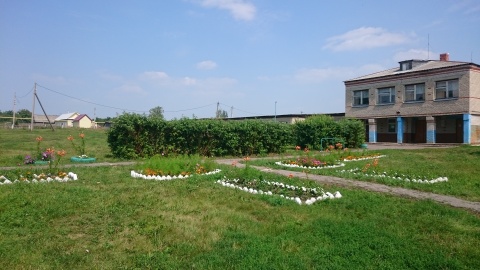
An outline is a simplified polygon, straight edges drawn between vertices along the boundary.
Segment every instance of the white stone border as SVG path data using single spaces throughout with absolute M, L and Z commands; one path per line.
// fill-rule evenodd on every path
M 21 181 L 17 179 L 13 181 L 12 181 L 8 179 L 4 176 L 0 176 L 0 185 L 4 185 L 18 183 L 47 183 L 55 181 L 60 182 L 76 181 L 78 178 L 77 174 L 73 173 L 74 172 L 69 172 L 64 178 L 57 176 L 53 178 L 49 177 L 45 178 L 41 178 L 39 175 L 33 174 L 34 179 L 30 181 L 31 180 L 23 180 Z
M 367 157 L 352 159 L 348 160 L 350 159 L 343 159 L 344 162 L 360 161 L 364 160 L 368 160 L 380 158 L 386 157 L 386 155 L 378 155 L 380 156 L 371 157 Z
M 136 172 L 132 170 L 131 173 L 131 177 L 136 178 L 141 178 L 145 180 L 167 181 L 169 180 L 184 179 L 189 177 L 192 175 L 188 175 L 182 176 L 184 175 L 173 176 L 167 175 L 169 176 L 161 176 L 155 175 L 157 176 L 150 175 L 146 175 L 139 173 Z M 215 169 L 215 170 L 202 174 L 199 175 L 210 175 L 215 174 L 221 172 L 221 170 L 219 169 Z
M 300 205 L 304 204 L 306 205 L 310 205 L 318 201 L 329 199 L 337 199 L 342 197 L 339 191 L 334 192 L 336 193 L 324 192 L 323 190 L 320 192 L 316 190 L 316 188 L 313 189 L 309 188 L 301 187 L 285 184 L 278 182 L 272 182 L 263 180 L 262 182 L 266 184 L 292 190 L 300 189 L 305 192 L 311 192 L 319 195 L 318 196 L 314 196 L 307 199 L 308 200 L 303 201 L 298 197 L 289 197 L 282 194 L 278 195 L 273 193 L 270 191 L 265 191 L 244 187 L 237 185 L 238 179 L 234 179 L 232 180 L 224 178 L 223 180 L 217 180 L 216 183 L 221 185 L 253 194 L 267 195 L 272 196 L 279 196 L 285 199 L 294 201 Z
M 293 168 L 311 169 L 316 170 L 321 169 L 325 169 L 336 168 L 345 166 L 344 162 L 336 165 L 324 166 L 312 167 L 306 166 L 302 166 L 295 164 L 286 164 L 280 161 L 274 163 L 276 164 L 276 165 Z
M 345 170 L 340 170 L 336 172 L 343 174 L 350 173 L 352 173 L 350 174 L 377 178 L 384 178 L 394 180 L 404 181 L 409 182 L 427 184 L 433 184 L 441 182 L 446 182 L 448 181 L 448 177 L 439 177 L 432 179 L 425 179 L 427 178 L 419 179 L 414 179 L 390 176 L 385 172 L 381 174 L 370 174 L 361 172 L 361 168 L 353 168 L 355 169 Z

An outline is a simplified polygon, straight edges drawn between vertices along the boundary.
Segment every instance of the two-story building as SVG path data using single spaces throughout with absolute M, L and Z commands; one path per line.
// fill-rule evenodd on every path
M 426 143 L 480 143 L 480 65 L 466 62 L 449 61 L 449 54 L 440 54 L 440 60 L 408 60 L 400 62 L 398 67 L 367 75 L 345 81 L 346 93 L 345 117 L 365 120 L 366 134 L 369 142 Z

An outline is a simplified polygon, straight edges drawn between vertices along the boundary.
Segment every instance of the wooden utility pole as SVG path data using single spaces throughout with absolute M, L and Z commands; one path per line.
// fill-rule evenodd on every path
M 14 93 L 13 108 L 13 117 L 12 126 L 11 128 L 13 129 L 15 125 L 15 121 L 16 105 L 16 92 Z
M 34 86 L 33 100 L 32 104 L 31 121 L 31 123 L 30 130 L 33 131 L 34 118 L 35 108 L 36 89 L 36 85 L 37 85 L 35 81 Z

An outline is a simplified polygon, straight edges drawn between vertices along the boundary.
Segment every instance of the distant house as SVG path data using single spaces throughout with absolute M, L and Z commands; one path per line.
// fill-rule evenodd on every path
M 73 127 L 80 128 L 91 128 L 93 123 L 91 118 L 88 115 L 84 114 L 79 114 L 73 121 Z
M 73 122 L 80 114 L 75 112 L 73 113 L 66 113 L 59 116 L 55 119 L 55 126 L 64 128 L 65 127 L 73 127 Z
M 33 118 L 34 121 L 34 125 L 39 126 L 44 126 L 48 125 L 49 121 L 53 126 L 55 123 L 55 119 L 59 117 L 59 115 L 47 115 L 47 118 L 45 115 L 41 114 L 34 114 Z

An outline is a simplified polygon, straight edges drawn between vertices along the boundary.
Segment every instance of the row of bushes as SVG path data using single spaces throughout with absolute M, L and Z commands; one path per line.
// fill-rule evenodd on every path
M 206 120 L 186 119 L 168 121 L 136 114 L 124 114 L 118 117 L 108 134 L 108 143 L 114 156 L 121 158 L 128 158 L 149 157 L 157 154 L 161 155 L 182 154 L 199 154 L 205 156 L 237 156 L 254 155 L 270 153 L 282 153 L 289 145 L 298 145 L 315 149 L 320 149 L 320 139 L 326 137 L 342 138 L 350 147 L 358 147 L 364 140 L 363 126 L 360 122 L 352 120 L 344 120 L 337 122 L 330 117 L 313 117 L 293 125 L 289 125 L 271 121 L 250 120 L 236 121 L 228 121 L 213 119 Z

